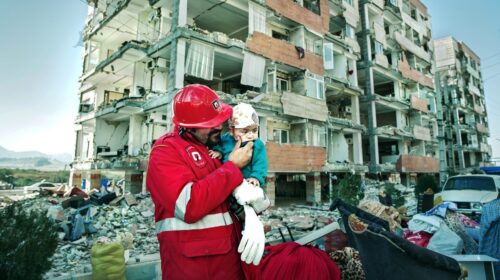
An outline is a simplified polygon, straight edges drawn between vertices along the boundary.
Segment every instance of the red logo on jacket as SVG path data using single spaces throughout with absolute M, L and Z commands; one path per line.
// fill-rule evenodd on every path
M 203 167 L 205 166 L 207 162 L 206 161 L 203 157 L 200 152 L 196 150 L 193 146 L 188 146 L 186 149 L 186 151 L 191 159 L 195 164 L 195 165 L 199 167 Z

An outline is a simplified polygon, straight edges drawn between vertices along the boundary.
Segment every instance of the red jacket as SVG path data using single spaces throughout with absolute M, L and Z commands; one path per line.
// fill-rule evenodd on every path
M 163 279 L 243 279 L 240 257 L 237 250 L 240 225 L 229 213 L 227 198 L 243 179 L 241 172 L 232 162 L 227 162 L 221 165 L 220 161 L 212 159 L 208 153 L 208 149 L 187 132 L 182 137 L 175 133 L 169 133 L 158 139 L 151 151 L 147 176 L 147 185 L 155 205 L 155 218 L 161 258 Z

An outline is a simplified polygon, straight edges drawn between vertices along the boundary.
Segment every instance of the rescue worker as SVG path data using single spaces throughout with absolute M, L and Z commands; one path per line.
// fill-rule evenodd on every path
M 232 114 L 231 107 L 221 102 L 213 90 L 203 85 L 188 85 L 177 93 L 173 101 L 173 115 L 174 130 L 158 139 L 152 148 L 147 175 L 147 185 L 155 206 L 155 217 L 157 236 L 159 241 L 163 279 L 244 279 L 241 260 L 237 250 L 241 228 L 239 223 L 229 211 L 228 197 L 244 179 L 240 169 L 246 166 L 251 160 L 253 144 L 249 142 L 243 149 L 239 140 L 228 160 L 222 165 L 218 159 L 211 159 L 208 150 L 220 141 L 222 125 Z

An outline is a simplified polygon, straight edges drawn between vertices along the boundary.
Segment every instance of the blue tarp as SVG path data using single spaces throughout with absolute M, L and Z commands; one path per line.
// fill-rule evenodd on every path
M 479 169 L 483 171 L 487 174 L 489 174 L 500 175 L 500 166 L 494 166 L 490 167 L 482 167 Z

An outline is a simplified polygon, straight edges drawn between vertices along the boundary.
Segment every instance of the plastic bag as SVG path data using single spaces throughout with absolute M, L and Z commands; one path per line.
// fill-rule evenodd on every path
M 91 247 L 92 278 L 95 280 L 106 280 L 125 279 L 125 266 L 124 249 L 122 245 L 118 242 L 111 243 L 97 243 Z
M 450 255 L 459 254 L 462 252 L 464 245 L 462 239 L 445 225 L 443 224 L 435 234 L 431 238 L 427 247 L 429 249 L 442 254 Z

